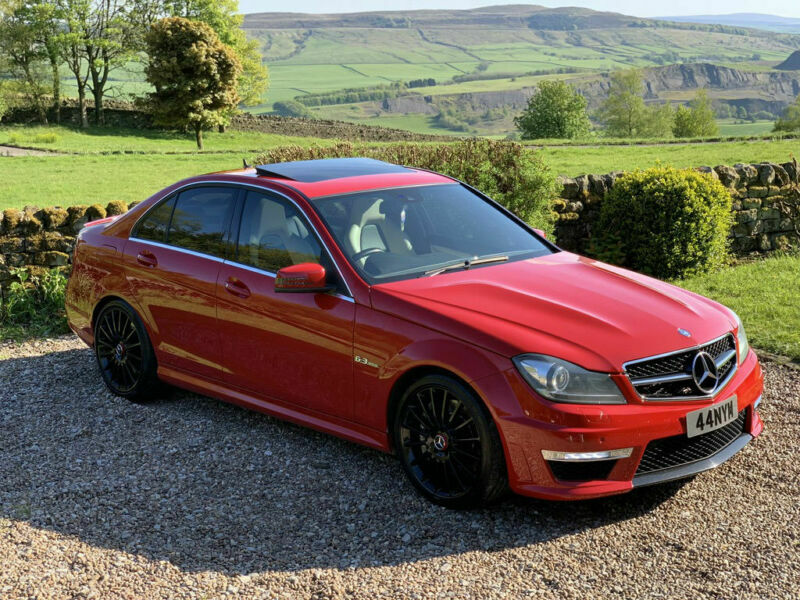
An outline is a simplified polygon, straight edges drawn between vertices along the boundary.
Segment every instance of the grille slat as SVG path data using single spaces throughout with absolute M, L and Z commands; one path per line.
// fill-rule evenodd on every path
M 708 458 L 724 449 L 745 431 L 745 425 L 746 409 L 740 412 L 736 420 L 721 428 L 703 435 L 688 439 L 684 434 L 652 441 L 648 444 L 636 473 L 638 475 L 680 466 Z
M 637 384 L 636 380 L 652 377 L 684 373 L 690 375 L 692 362 L 697 352 L 704 351 L 711 355 L 715 360 L 729 350 L 736 350 L 734 337 L 731 333 L 725 336 L 702 346 L 673 353 L 665 356 L 649 359 L 638 360 L 625 365 L 625 371 L 639 395 L 646 399 L 657 400 L 663 400 L 689 398 L 707 395 L 698 391 L 691 379 L 685 380 L 651 384 L 643 383 Z M 719 369 L 719 381 L 724 384 L 736 369 L 736 360 L 735 356 Z

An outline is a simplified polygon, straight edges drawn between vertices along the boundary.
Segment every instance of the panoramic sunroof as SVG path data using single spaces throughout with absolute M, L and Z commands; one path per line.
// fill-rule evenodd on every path
M 408 168 L 369 158 L 333 158 L 329 159 L 287 162 L 256 166 L 256 172 L 260 175 L 310 183 L 346 177 L 411 172 Z

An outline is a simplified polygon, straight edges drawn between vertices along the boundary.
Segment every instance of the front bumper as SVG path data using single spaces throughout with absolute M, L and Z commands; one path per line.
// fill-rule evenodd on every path
M 656 402 L 631 402 L 623 405 L 584 405 L 551 403 L 537 396 L 514 369 L 476 382 L 481 392 L 490 401 L 506 453 L 510 487 L 518 494 L 546 499 L 562 500 L 590 498 L 624 493 L 638 487 L 684 478 L 715 467 L 729 459 L 762 431 L 763 425 L 755 406 L 763 391 L 763 374 L 755 354 L 751 351 L 730 382 L 711 400 Z M 653 471 L 636 473 L 649 442 L 686 435 L 686 413 L 726 400 L 735 395 L 744 420 L 741 432 L 712 454 L 693 461 Z M 581 471 L 565 470 L 544 459 L 542 450 L 576 453 L 613 450 L 632 447 L 630 457 L 593 463 L 608 468 L 586 469 L 580 480 L 564 473 Z

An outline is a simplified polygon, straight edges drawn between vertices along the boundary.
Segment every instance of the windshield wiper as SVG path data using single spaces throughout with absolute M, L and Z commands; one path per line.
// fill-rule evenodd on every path
M 424 272 L 424 276 L 434 276 L 449 271 L 463 269 L 467 270 L 473 266 L 490 263 L 499 262 L 504 262 L 509 260 L 509 256 L 504 255 L 500 256 L 492 256 L 472 259 L 468 258 L 454 262 L 450 264 Z

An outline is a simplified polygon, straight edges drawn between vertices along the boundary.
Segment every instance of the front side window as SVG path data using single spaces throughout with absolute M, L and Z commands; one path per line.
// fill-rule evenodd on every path
M 239 232 L 237 255 L 237 262 L 271 272 L 275 272 L 284 267 L 302 263 L 313 263 L 322 264 L 330 274 L 331 269 L 319 243 L 294 205 L 280 198 L 253 191 L 247 191 Z
M 198 187 L 183 191 L 178 195 L 167 236 L 167 244 L 219 257 L 224 257 L 224 236 L 228 230 L 235 205 L 237 190 L 230 187 Z
M 475 261 L 475 265 L 526 259 L 552 253 L 551 248 L 527 228 L 464 186 L 456 183 L 414 187 L 388 189 L 320 198 L 312 202 L 345 255 L 367 282 L 373 284 L 430 275 L 451 267 L 456 268 L 468 261 Z

